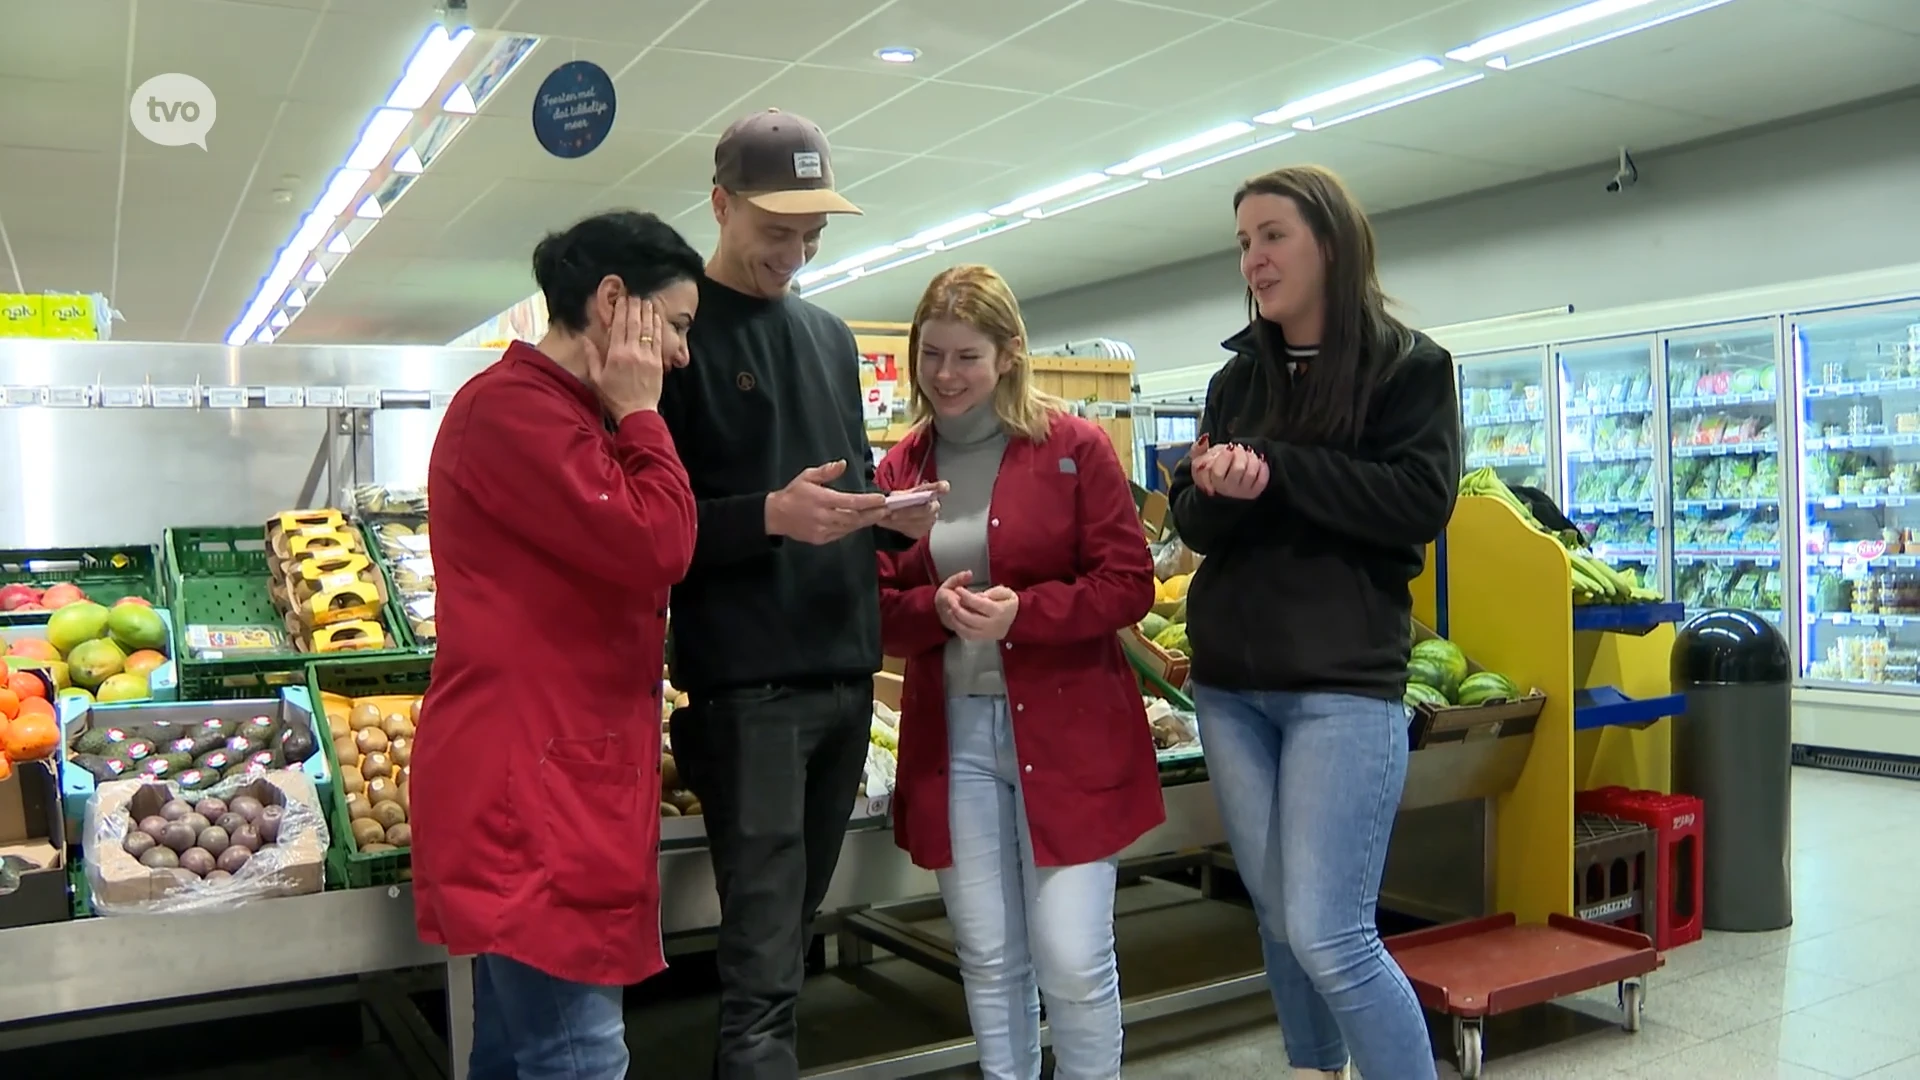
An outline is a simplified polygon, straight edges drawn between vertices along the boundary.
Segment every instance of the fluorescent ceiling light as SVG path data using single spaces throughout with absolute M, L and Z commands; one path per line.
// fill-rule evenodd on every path
M 1253 125 L 1244 121 L 1234 121 L 1133 157 L 1122 163 L 1108 168 L 1105 172 L 1114 176 L 1132 175 L 1169 161 L 1249 133 L 1255 130 Z
M 993 221 L 993 215 L 985 212 L 976 212 L 934 227 L 924 230 L 901 242 L 899 246 L 903 248 L 910 248 L 930 245 L 961 232 L 976 229 Z
M 351 205 L 354 198 L 372 174 L 369 170 L 348 167 L 336 170 L 331 179 L 328 187 L 314 207 L 312 214 L 328 225 Z
M 1277 109 L 1255 116 L 1253 121 L 1263 124 L 1278 124 L 1404 84 L 1442 71 L 1445 67 L 1437 60 L 1423 58 L 1286 104 Z
M 1503 52 L 1511 48 L 1560 33 L 1649 4 L 1655 0 L 1592 0 L 1587 3 L 1499 32 L 1447 53 L 1447 58 L 1462 62 L 1472 62 Z
M 310 265 L 302 279 L 308 283 L 316 285 L 324 284 L 327 279 L 325 272 L 317 261 Z
M 909 47 L 896 46 L 882 48 L 875 51 L 875 56 L 884 62 L 898 64 L 909 64 L 915 62 L 919 57 L 919 50 Z
M 989 213 L 996 217 L 1007 217 L 1023 213 L 1027 210 L 1045 203 L 1083 191 L 1108 181 L 1108 175 L 1102 171 L 1084 174 L 991 208 Z
M 1025 211 L 1024 217 L 1033 220 L 1041 220 L 1053 218 L 1074 210 L 1147 186 L 1149 181 L 1141 179 L 1116 188 L 1100 192 L 1081 200 L 1062 206 L 1050 209 L 1036 208 Z
M 872 276 L 911 263 L 938 253 L 935 249 L 925 248 L 907 254 L 891 261 L 874 266 L 853 269 L 849 273 L 850 277 L 858 278 Z
M 347 158 L 347 168 L 370 170 L 377 167 L 384 161 L 395 142 L 411 122 L 414 115 L 409 109 L 384 108 L 376 111 L 364 129 L 358 142 Z
M 1289 130 L 1209 157 L 1171 170 L 1156 167 L 1145 171 L 1142 176 L 1150 180 L 1167 180 L 1295 138 L 1300 132 Z
M 407 147 L 396 160 L 393 166 L 393 172 L 401 174 L 417 175 L 425 172 L 425 166 L 416 150 L 412 147 Z
M 849 276 L 807 289 L 801 293 L 802 298 L 809 298 L 834 289 L 850 284 L 859 279 Z
M 325 249 L 330 253 L 343 256 L 351 252 L 352 246 L 345 233 L 341 232 L 332 237 Z
M 287 297 L 286 308 L 296 310 L 306 307 L 307 299 L 303 291 L 296 287 Z
M 952 251 L 972 243 L 1002 234 L 1030 224 L 1037 219 L 1021 217 L 1000 223 L 989 229 L 952 241 L 944 241 L 936 245 L 938 251 Z
M 269 328 L 276 331 L 284 329 L 290 324 L 291 320 L 285 311 L 283 310 L 275 313 L 268 323 Z
M 428 100 L 474 35 L 472 28 L 462 28 L 451 36 L 444 25 L 435 25 L 416 49 L 401 79 L 391 92 L 386 104 L 391 108 L 405 110 L 419 109 Z
M 356 210 L 356 217 L 369 220 L 379 220 L 383 215 L 383 210 L 376 196 L 369 194 Z
M 1505 71 L 1517 70 L 1536 63 L 1557 58 L 1577 51 L 1662 25 L 1723 5 L 1731 0 L 1706 0 L 1688 8 L 1643 21 L 1536 55 L 1517 62 L 1503 54 L 1487 60 L 1487 67 Z
M 896 254 L 902 249 L 896 245 L 883 245 L 837 261 L 819 271 L 823 276 L 828 277 L 852 271 L 858 268 Z
M 1324 121 L 1315 121 L 1311 116 L 1297 121 L 1293 125 L 1297 130 L 1309 132 L 1322 130 L 1432 96 L 1480 81 L 1485 77 L 1484 73 L 1477 73 L 1411 93 Z
M 275 336 L 271 328 L 262 326 L 254 340 L 261 344 L 271 344 Z
M 477 113 L 478 107 L 470 91 L 464 82 L 456 84 L 442 104 L 442 112 L 459 115 L 473 115 Z

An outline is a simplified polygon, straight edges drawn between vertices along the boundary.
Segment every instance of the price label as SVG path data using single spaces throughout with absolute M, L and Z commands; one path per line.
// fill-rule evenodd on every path
M 1826 389 L 1819 385 L 1808 385 L 1805 390 L 1805 396 L 1809 398 L 1821 397 L 1826 395 Z
M 0 389 L 0 404 L 14 408 L 42 406 L 46 401 L 46 387 L 9 386 Z
M 90 406 L 92 395 L 89 387 L 81 386 L 55 386 L 48 388 L 46 402 L 49 407 L 64 408 L 86 408 Z
M 1727 503 L 1722 500 L 1707 500 L 1705 503 L 1705 508 L 1710 511 L 1715 511 L 1725 509 Z
M 429 406 L 433 409 L 446 409 L 451 403 L 455 393 L 451 391 L 432 391 L 429 396 Z
M 1837 509 L 1844 507 L 1844 499 L 1837 497 L 1827 497 L 1822 500 L 1822 507 L 1829 509 Z
M 1864 435 L 1854 435 L 1848 437 L 1847 443 L 1850 448 L 1863 448 L 1870 447 L 1872 443 L 1872 437 Z
M 1715 564 L 1724 567 L 1730 567 L 1736 564 L 1736 557 L 1728 555 L 1723 555 L 1715 558 Z
M 1882 618 L 1878 616 L 1868 615 L 1861 615 L 1856 617 L 1857 624 L 1862 626 L 1871 627 L 1876 627 L 1884 625 Z
M 1902 433 L 1893 435 L 1891 440 L 1894 446 L 1909 446 L 1920 443 L 1920 434 L 1910 433 Z
M 265 406 L 271 408 L 300 408 L 305 406 L 304 390 L 299 386 L 267 386 L 265 390 Z
M 156 408 L 195 408 L 198 404 L 199 393 L 197 387 L 187 386 L 156 386 L 151 387 L 152 405 Z
M 308 386 L 304 391 L 306 406 L 313 408 L 342 408 L 345 403 L 345 391 L 343 387 L 331 386 Z
M 1723 456 L 1727 454 L 1730 448 L 1724 444 L 1713 444 L 1708 451 L 1710 456 Z
M 1593 455 L 1594 459 L 1601 462 L 1611 462 L 1616 460 L 1616 454 L 1611 451 L 1600 451 Z
M 243 409 L 248 407 L 249 397 L 247 388 L 243 386 L 209 386 L 207 390 L 207 403 L 210 408 L 219 409 Z
M 100 390 L 100 405 L 104 408 L 139 408 L 145 404 L 146 390 L 145 386 L 102 386 Z
M 1769 568 L 1776 566 L 1779 560 L 1776 556 L 1766 555 L 1756 557 L 1755 561 L 1759 566 Z
M 1902 496 L 1892 496 L 1884 499 L 1883 503 L 1886 507 L 1893 508 L 1904 508 L 1907 504 L 1907 499 Z
M 382 403 L 381 392 L 377 387 L 357 386 L 344 387 L 345 407 L 351 409 L 379 409 Z
M 1880 381 L 1876 380 L 1869 380 L 1861 383 L 1859 387 L 1859 392 L 1864 395 L 1876 395 L 1882 392 L 1882 385 Z
M 1847 625 L 1851 623 L 1851 614 L 1840 612 L 1830 614 L 1830 621 L 1835 625 Z
M 1841 569 L 1841 576 L 1850 580 L 1862 579 L 1867 576 L 1868 561 L 1857 555 L 1850 555 L 1843 558 Z

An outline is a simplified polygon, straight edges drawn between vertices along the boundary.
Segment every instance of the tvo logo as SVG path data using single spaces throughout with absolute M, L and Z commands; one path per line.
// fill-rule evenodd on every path
M 206 137 L 216 121 L 216 100 L 209 87 L 196 77 L 181 73 L 168 73 L 152 77 L 141 84 L 130 100 L 129 115 L 134 128 L 147 140 L 161 146 L 179 146 L 194 145 L 207 151 Z

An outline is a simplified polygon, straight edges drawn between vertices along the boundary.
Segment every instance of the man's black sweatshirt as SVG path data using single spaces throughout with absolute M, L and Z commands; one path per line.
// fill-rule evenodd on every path
M 1417 332 L 1409 353 L 1387 368 L 1373 397 L 1357 443 L 1351 450 L 1288 440 L 1285 432 L 1260 432 L 1267 380 L 1311 376 L 1310 350 L 1287 350 L 1309 369 L 1296 377 L 1285 357 L 1262 358 L 1252 327 L 1222 344 L 1236 354 L 1211 380 L 1199 429 L 1214 443 L 1241 443 L 1262 453 L 1271 473 L 1263 493 L 1251 501 L 1208 495 L 1194 485 L 1188 460 L 1177 465 L 1169 496 L 1179 536 L 1204 559 L 1191 584 L 1187 604 L 1193 680 L 1207 686 L 1234 691 L 1326 691 L 1395 699 L 1403 695 L 1410 642 L 1411 582 L 1423 568 L 1426 545 L 1438 536 L 1452 512 L 1463 462 L 1453 359 L 1442 347 Z
M 905 545 L 905 539 L 884 529 L 865 530 L 824 546 L 767 536 L 765 500 L 809 467 L 845 459 L 848 470 L 832 487 L 849 492 L 873 491 L 873 462 L 863 419 L 858 348 L 845 322 L 795 295 L 772 299 L 749 296 L 705 277 L 699 284 L 700 302 L 689 338 L 690 364 L 667 374 L 660 408 L 691 481 L 698 508 L 698 537 L 691 570 L 672 593 L 669 664 L 674 685 L 693 694 L 749 686 L 868 679 L 882 664 L 875 543 Z

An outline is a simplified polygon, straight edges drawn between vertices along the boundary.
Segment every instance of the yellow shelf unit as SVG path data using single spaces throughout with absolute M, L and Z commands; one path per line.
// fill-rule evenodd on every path
M 1608 613 L 1665 615 L 1667 606 L 1639 605 L 1631 609 L 1577 609 L 1572 602 L 1570 561 L 1561 543 L 1531 527 L 1499 499 L 1469 496 L 1460 498 L 1442 543 L 1429 548 L 1428 568 L 1413 585 L 1416 618 L 1438 628 L 1476 662 L 1548 696 L 1524 764 L 1510 790 L 1494 793 L 1493 834 L 1488 841 L 1494 910 L 1513 913 L 1523 922 L 1542 922 L 1550 914 L 1572 915 L 1574 792 L 1610 784 L 1669 791 L 1670 720 L 1635 717 L 1673 702 L 1668 660 L 1675 633 L 1671 622 L 1634 625 L 1628 630 L 1580 628 L 1607 623 Z M 1626 708 L 1608 704 L 1611 689 L 1630 699 Z

